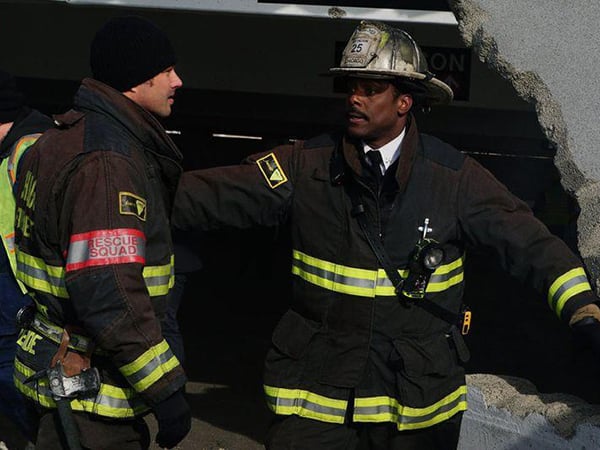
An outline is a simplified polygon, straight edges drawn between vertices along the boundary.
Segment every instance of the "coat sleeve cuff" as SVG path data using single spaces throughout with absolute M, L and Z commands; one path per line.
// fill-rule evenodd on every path
M 600 300 L 594 293 L 590 291 L 586 291 L 576 295 L 570 299 L 568 301 L 564 306 L 561 313 L 561 320 L 568 324 L 576 310 L 584 306 L 595 303 L 600 305 Z

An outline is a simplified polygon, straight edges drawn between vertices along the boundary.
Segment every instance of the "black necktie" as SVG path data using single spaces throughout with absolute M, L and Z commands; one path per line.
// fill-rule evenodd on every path
M 366 157 L 370 165 L 370 168 L 376 179 L 379 184 L 383 176 L 381 169 L 381 167 L 383 164 L 383 160 L 381 154 L 378 150 L 371 150 L 366 153 Z

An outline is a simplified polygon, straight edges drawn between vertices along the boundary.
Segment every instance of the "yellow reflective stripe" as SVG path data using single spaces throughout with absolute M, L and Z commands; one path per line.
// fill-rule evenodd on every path
M 132 362 L 123 366 L 118 370 L 127 378 L 129 383 L 139 392 L 146 390 L 159 379 L 179 365 L 179 362 L 171 350 L 167 342 L 163 339 L 160 343 L 152 347 Z
M 143 270 L 143 275 L 148 292 L 151 297 L 167 295 L 169 291 L 174 285 L 174 255 L 172 255 L 169 264 L 158 266 L 146 266 Z
M 293 262 L 292 273 L 299 276 L 312 284 L 319 286 L 332 291 L 353 295 L 369 297 L 374 297 L 374 292 L 378 275 L 378 271 L 348 267 L 312 257 L 294 249 L 293 254 Z
M 384 269 L 381 268 L 377 270 L 375 292 L 374 290 L 374 295 L 370 295 L 370 297 L 377 296 L 396 296 L 395 287 L 391 281 L 388 277 Z M 406 270 L 399 270 L 400 278 L 406 278 L 407 272 Z
M 64 328 L 55 325 L 51 322 L 39 312 L 36 313 L 30 325 L 30 331 L 33 331 L 58 345 L 61 344 Z M 86 353 L 90 349 L 93 344 L 91 339 L 89 337 L 74 333 L 71 332 L 68 347 L 78 351 L 82 353 Z
M 110 418 L 130 418 L 139 416 L 151 409 L 143 401 L 133 388 L 124 388 L 107 384 L 101 382 L 100 391 L 94 399 L 75 399 L 70 402 L 72 410 L 87 412 Z M 23 381 L 35 373 L 35 372 L 16 358 L 15 363 L 14 379 L 15 385 L 19 391 L 32 400 L 47 408 L 54 408 L 56 405 L 49 387 L 47 377 L 26 385 Z
M 564 306 L 569 299 L 582 292 L 591 291 L 591 287 L 587 278 L 585 271 L 582 267 L 578 267 L 567 272 L 556 279 L 549 288 L 548 297 L 548 302 L 550 307 L 557 315 L 560 318 Z
M 348 402 L 344 400 L 333 399 L 304 390 L 298 389 L 287 389 L 263 385 L 267 399 L 267 403 L 270 409 L 276 414 L 289 415 L 294 414 L 309 418 L 331 423 L 343 423 Z
M 355 405 L 353 419 L 356 422 L 389 422 L 396 423 L 398 430 L 410 430 L 430 427 L 447 419 L 459 412 L 467 409 L 467 387 L 463 385 L 439 401 L 427 407 L 421 408 L 415 408 L 402 405 L 394 398 L 384 396 L 364 398 L 356 398 L 354 404 Z
M 27 254 L 21 251 L 16 251 L 17 269 L 16 277 L 29 287 L 39 291 L 47 293 L 60 298 L 69 298 L 65 283 L 65 271 L 64 267 L 47 265 L 42 259 Z
M 416 408 L 400 405 L 396 399 L 384 396 L 355 399 L 353 421 L 358 422 L 368 422 L 375 423 L 389 422 L 396 423 L 398 430 L 406 430 L 426 428 L 446 420 L 458 412 L 467 410 L 467 386 L 463 385 L 439 401 L 427 407 L 421 408 Z M 288 415 L 294 414 L 304 417 L 331 423 L 343 423 L 348 403 L 344 400 L 335 399 L 316 394 L 306 390 L 281 388 L 264 385 L 264 389 L 269 407 L 275 414 Z
M 65 283 L 65 267 L 47 265 L 41 258 L 35 257 L 20 251 L 16 253 L 17 267 L 17 278 L 31 288 L 43 292 L 53 295 L 60 298 L 69 298 Z M 174 257 L 172 256 L 169 264 L 158 266 L 148 266 L 143 268 L 143 274 L 146 286 L 150 296 L 161 296 L 167 294 L 174 284 Z
M 383 268 L 372 270 L 350 267 L 316 258 L 294 249 L 293 258 L 292 273 L 310 283 L 331 291 L 352 295 L 373 298 L 377 296 L 396 296 L 395 289 Z M 440 292 L 463 282 L 464 276 L 463 256 L 454 261 L 438 267 L 432 275 L 425 292 Z M 397 270 L 402 278 L 406 278 L 408 270 Z
M 437 268 L 431 276 L 428 284 L 426 288 L 426 292 L 441 292 L 455 285 L 462 283 L 464 279 L 464 256 L 454 261 Z

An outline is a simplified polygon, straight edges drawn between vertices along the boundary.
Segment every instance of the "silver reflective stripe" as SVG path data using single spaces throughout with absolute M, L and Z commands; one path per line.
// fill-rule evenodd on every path
M 387 279 L 380 278 L 375 282 L 372 280 L 361 278 L 351 277 L 325 270 L 326 269 L 321 269 L 297 259 L 293 259 L 293 265 L 304 272 L 312 274 L 324 279 L 343 285 L 363 288 L 374 289 L 376 285 L 387 286 L 392 286 L 391 282 Z
M 360 416 L 364 422 L 364 417 L 373 417 L 379 415 L 384 415 L 395 418 L 395 422 L 401 427 L 401 425 L 413 425 L 431 421 L 442 415 L 443 415 L 454 409 L 462 402 L 466 402 L 467 398 L 466 393 L 463 393 L 450 403 L 442 404 L 437 408 L 431 411 L 426 414 L 412 415 L 403 414 L 402 406 L 393 406 L 388 404 L 376 406 L 359 406 L 354 408 L 354 416 Z M 428 408 L 424 408 L 426 411 Z
M 446 282 L 452 278 L 464 272 L 463 266 L 462 265 L 460 266 L 455 268 L 447 273 L 438 274 L 436 273 L 432 274 L 430 278 L 429 283 L 442 283 Z
M 30 326 L 39 333 L 55 343 L 60 345 L 64 329 L 50 323 L 37 312 Z M 81 352 L 86 353 L 92 344 L 90 338 L 76 334 L 69 334 L 70 338 L 69 347 Z
M 267 394 L 267 401 L 271 404 L 273 409 L 276 410 L 280 408 L 291 408 L 311 411 L 319 415 L 336 416 L 343 419 L 345 416 L 345 409 L 330 407 L 318 404 L 319 403 L 312 402 L 305 398 L 290 398 L 274 397 Z
M 168 286 L 170 280 L 173 275 L 174 277 L 174 270 L 172 273 L 163 275 L 153 275 L 151 276 L 144 274 L 145 283 L 148 289 L 155 287 L 164 286 Z
M 380 277 L 379 273 L 376 281 L 376 285 L 379 287 L 394 287 L 393 284 L 389 278 L 387 278 L 387 275 L 383 275 L 383 277 Z
M 294 249 L 293 254 L 292 273 L 307 282 L 328 290 L 341 293 L 372 298 L 390 296 L 396 296 L 395 287 L 383 268 L 373 269 L 368 269 L 346 266 L 317 258 Z M 461 284 L 464 278 L 463 257 L 458 258 L 438 267 L 432 275 L 427 285 L 426 293 L 437 293 Z M 409 272 L 405 269 L 398 269 L 399 278 L 406 279 Z
M 556 291 L 553 295 L 551 303 L 552 309 L 556 310 L 556 307 L 559 300 L 566 291 L 580 284 L 589 284 L 588 280 L 585 274 L 582 274 L 568 280 L 563 283 Z
M 60 268 L 58 276 L 51 276 L 45 268 L 49 269 L 50 266 L 47 266 L 42 262 L 44 268 L 40 268 L 28 264 L 22 259 L 23 254 L 17 252 L 17 266 L 18 278 L 26 284 L 34 289 L 54 295 L 60 298 L 68 298 L 64 276 L 64 271 Z
M 147 377 L 151 375 L 154 371 L 159 369 L 164 366 L 171 361 L 171 359 L 175 357 L 171 349 L 167 346 L 165 351 L 149 360 L 138 370 L 131 374 L 126 374 L 128 382 L 132 385 L 135 386 L 143 381 Z
M 99 394 L 94 397 L 71 400 L 71 409 L 78 411 L 84 411 L 105 417 L 120 418 L 129 418 L 137 416 L 150 409 L 133 388 L 124 388 L 107 384 L 101 383 Z M 26 379 L 34 374 L 33 370 L 20 361 L 16 359 L 14 373 L 15 385 L 23 394 L 43 406 L 51 409 L 56 405 L 49 387 L 47 378 L 42 378 L 34 382 L 25 383 Z
M 9 234 L 11 235 L 5 236 L 5 240 L 4 238 L 9 253 L 14 253 L 15 249 L 15 243 L 14 234 Z
M 78 270 L 87 267 L 134 263 L 145 264 L 146 241 L 144 233 L 137 229 L 120 228 L 116 229 L 99 230 L 71 235 L 67 258 L 66 271 Z

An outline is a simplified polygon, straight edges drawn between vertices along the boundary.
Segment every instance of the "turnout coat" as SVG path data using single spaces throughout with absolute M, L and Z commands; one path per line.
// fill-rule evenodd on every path
M 466 359 L 464 343 L 448 321 L 419 306 L 419 300 L 400 299 L 357 222 L 348 189 L 352 184 L 358 192 L 366 217 L 381 241 L 393 265 L 405 279 L 409 257 L 422 233 L 419 228 L 427 217 L 432 230 L 427 235 L 443 246 L 445 257 L 428 282 L 425 298 L 434 304 L 458 314 L 465 284 L 463 268 L 465 253 L 470 246 L 492 249 L 504 269 L 544 294 L 552 311 L 566 321 L 577 307 L 594 302 L 591 289 L 579 259 L 535 217 L 525 203 L 514 196 L 481 165 L 444 142 L 418 132 L 415 120 L 411 117 L 397 162 L 387 171 L 381 190 L 374 186 L 364 167 L 362 148 L 345 135 L 328 134 L 251 156 L 244 164 L 185 173 L 181 179 L 171 221 L 176 228 L 210 230 L 290 223 L 292 242 L 292 296 L 290 306 L 275 329 L 265 365 L 264 388 L 268 404 L 276 414 L 292 414 L 333 423 L 343 423 L 347 411 L 355 422 L 393 422 L 401 430 L 425 428 L 440 422 L 467 408 L 465 374 L 462 363 Z
M 74 109 L 57 117 L 57 128 L 47 131 L 22 158 L 18 174 L 16 197 L 17 276 L 33 295 L 37 310 L 31 323 L 21 331 L 15 367 L 15 382 L 18 389 L 42 407 L 53 408 L 56 404 L 50 391 L 47 377 L 35 375 L 48 368 L 68 326 L 71 334 L 69 349 L 79 355 L 91 354 L 91 365 L 100 371 L 101 384 L 99 393 L 71 400 L 72 409 L 114 419 L 126 419 L 142 415 L 184 386 L 186 379 L 183 369 L 161 334 L 159 319 L 164 312 L 174 280 L 174 261 L 169 216 L 181 169 L 181 154 L 154 116 L 117 91 L 93 79 L 84 79 L 75 97 Z

